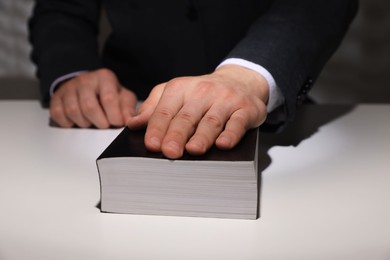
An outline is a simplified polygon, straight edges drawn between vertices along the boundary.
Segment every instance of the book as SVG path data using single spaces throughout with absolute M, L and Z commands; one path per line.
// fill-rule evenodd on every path
M 221 150 L 214 146 L 206 154 L 199 156 L 194 156 L 185 152 L 182 158 L 174 160 L 164 157 L 162 153 L 151 152 L 146 149 L 144 143 L 145 130 L 131 130 L 126 127 L 120 133 L 96 160 L 100 181 L 101 200 L 100 205 L 101 212 L 149 215 L 182 216 L 243 219 L 258 219 L 258 191 L 259 187 L 258 172 L 258 129 L 249 130 L 237 146 L 230 150 Z

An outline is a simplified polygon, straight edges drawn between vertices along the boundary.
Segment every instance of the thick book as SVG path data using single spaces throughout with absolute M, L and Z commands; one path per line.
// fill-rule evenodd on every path
M 150 152 L 145 148 L 144 141 L 145 130 L 136 131 L 125 128 L 96 160 L 100 180 L 101 200 L 100 206 L 101 212 L 138 214 L 145 215 L 184 216 L 244 219 L 256 219 L 258 215 L 258 142 L 258 129 L 249 130 L 238 145 L 231 150 L 220 150 L 214 146 L 205 155 L 195 156 L 185 153 L 182 158 L 175 160 L 168 159 L 161 153 Z

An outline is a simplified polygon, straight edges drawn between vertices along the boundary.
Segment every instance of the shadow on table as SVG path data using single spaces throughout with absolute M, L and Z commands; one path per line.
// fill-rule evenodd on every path
M 322 105 L 308 104 L 300 107 L 297 112 L 295 119 L 280 133 L 260 132 L 260 142 L 258 158 L 259 164 L 259 176 L 258 174 L 259 182 L 259 199 L 261 196 L 261 186 L 262 172 L 271 164 L 272 160 L 268 153 L 271 148 L 275 146 L 298 146 L 302 141 L 311 137 L 323 126 L 347 114 L 353 110 L 355 106 L 353 105 Z M 260 208 L 260 199 L 259 200 L 259 210 Z
M 309 138 L 317 132 L 319 128 L 347 114 L 353 110 L 355 106 L 353 105 L 304 105 L 299 108 L 295 118 L 282 132 L 278 133 L 260 132 L 259 160 L 260 164 L 260 172 L 264 171 L 271 163 L 271 159 L 268 154 L 269 149 L 275 146 L 297 146 L 304 140 Z

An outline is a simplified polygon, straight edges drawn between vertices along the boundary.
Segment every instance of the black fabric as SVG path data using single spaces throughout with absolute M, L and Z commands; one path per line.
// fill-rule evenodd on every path
M 243 58 L 261 65 L 271 72 L 286 99 L 286 105 L 282 110 L 286 119 L 292 119 L 296 107 L 306 95 L 323 66 L 340 43 L 357 9 L 357 1 L 347 0 L 302 0 L 298 1 L 244 0 L 100 0 L 37 0 L 32 17 L 29 22 L 30 40 L 33 46 L 32 58 L 38 68 L 37 74 L 41 81 L 42 99 L 44 106 L 49 104 L 49 88 L 53 81 L 61 76 L 75 71 L 90 70 L 106 67 L 114 71 L 123 85 L 135 91 L 140 99 L 146 98 L 151 89 L 157 84 L 178 76 L 199 75 L 212 72 L 219 63 L 228 57 Z M 106 11 L 112 30 L 101 55 L 98 50 L 97 41 L 99 18 L 102 7 Z

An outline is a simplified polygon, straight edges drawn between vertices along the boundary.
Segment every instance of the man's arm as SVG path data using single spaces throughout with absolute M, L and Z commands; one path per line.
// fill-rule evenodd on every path
M 38 70 L 37 74 L 40 80 L 42 100 L 44 106 L 48 106 L 50 98 L 49 88 L 52 83 L 57 79 L 64 75 L 77 71 L 92 71 L 103 67 L 98 54 L 97 33 L 98 35 L 98 24 L 101 8 L 99 0 L 86 0 L 82 1 L 72 0 L 63 1 L 57 0 L 37 0 L 29 24 L 30 41 L 33 47 L 32 52 L 32 59 L 37 65 Z
M 265 109 L 269 96 L 266 80 L 253 71 L 237 66 L 223 66 L 212 74 L 193 78 L 180 78 L 157 86 L 140 109 L 140 113 L 129 120 L 129 127 L 135 127 L 148 123 L 145 139 L 146 146 L 152 151 L 162 151 L 168 158 L 180 158 L 186 148 L 189 153 L 198 154 L 206 152 L 213 143 L 223 149 L 229 149 L 236 145 L 246 131 L 263 123 L 267 114 Z M 356 11 L 357 1 L 337 0 L 307 1 L 275 1 L 266 14 L 259 17 L 255 22 L 245 38 L 233 49 L 228 58 L 239 58 L 251 61 L 264 67 L 272 74 L 286 99 L 284 117 L 290 120 L 294 115 L 296 107 L 305 96 L 322 67 L 340 43 Z
M 130 117 L 129 126 L 134 127 L 148 124 L 144 143 L 149 149 L 162 152 L 170 158 L 179 158 L 185 149 L 194 154 L 204 153 L 214 142 L 221 148 L 228 149 L 235 146 L 247 129 L 258 126 L 265 120 L 266 114 L 265 107 L 269 98 L 267 83 L 259 74 L 239 66 L 224 66 L 209 75 L 174 79 L 156 86 L 149 97 L 141 107 L 140 114 Z M 292 117 L 299 99 L 308 91 L 310 85 L 304 82 L 312 82 L 327 59 L 335 49 L 341 40 L 355 11 L 353 1 L 305 1 L 275 1 L 267 12 L 259 17 L 245 37 L 233 50 L 228 58 L 241 58 L 261 65 L 271 72 L 287 101 L 285 111 L 288 118 Z M 41 58 L 51 59 L 58 56 L 44 55 L 47 53 L 40 53 L 39 58 L 43 65 L 53 64 Z M 70 1 L 65 5 L 74 7 L 80 2 Z M 66 51 L 68 46 L 72 49 L 74 45 L 63 44 Z M 74 67 L 71 71 L 87 69 Z M 94 61 L 92 47 L 90 60 Z M 87 22 L 88 26 L 82 30 L 89 28 L 92 23 Z M 91 19 L 79 18 L 84 22 Z M 56 45 L 52 54 L 56 54 Z M 70 71 L 64 71 L 60 76 Z M 39 29 L 35 31 L 39 36 Z M 42 0 L 41 3 L 50 3 Z M 89 1 L 81 4 L 86 5 Z
M 259 64 L 268 70 L 274 78 L 285 98 L 284 117 L 287 121 L 294 117 L 296 106 L 303 101 L 324 65 L 340 44 L 351 22 L 357 11 L 358 0 L 309 0 L 291 1 L 277 0 L 272 4 L 267 12 L 260 16 L 253 24 L 246 36 L 230 53 L 228 58 L 241 58 Z
M 101 6 L 99 0 L 87 0 L 83 1 L 69 0 L 65 1 L 55 0 L 37 0 L 32 17 L 29 22 L 30 34 L 30 40 L 33 46 L 32 57 L 38 68 L 38 74 L 41 84 L 42 102 L 44 106 L 50 105 L 50 116 L 60 127 L 71 127 L 75 125 L 82 127 L 95 126 L 99 128 L 106 128 L 110 126 L 123 126 L 134 111 L 137 100 L 136 95 L 122 86 L 113 72 L 107 69 L 102 69 L 102 63 L 99 56 L 97 40 L 98 28 Z

